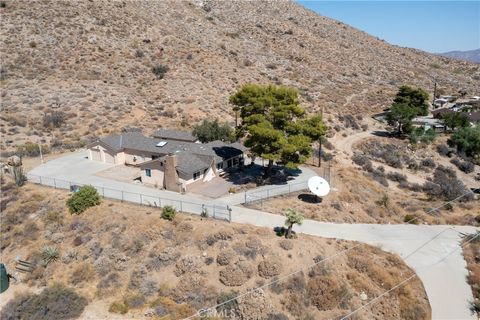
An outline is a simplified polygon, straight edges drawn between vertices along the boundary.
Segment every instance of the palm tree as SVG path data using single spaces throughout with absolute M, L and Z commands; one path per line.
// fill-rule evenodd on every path
M 286 218 L 285 222 L 285 226 L 287 226 L 286 238 L 290 238 L 291 236 L 293 225 L 296 224 L 300 225 L 303 223 L 304 217 L 299 213 L 294 210 L 289 208 L 290 209 L 286 209 L 285 214 Z

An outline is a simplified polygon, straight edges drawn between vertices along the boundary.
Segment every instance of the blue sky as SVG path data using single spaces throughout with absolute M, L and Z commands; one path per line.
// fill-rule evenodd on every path
M 457 50 L 470 50 L 480 48 L 480 1 L 296 1 L 306 7 L 320 14 L 340 21 L 378 37 L 392 44 L 419 49 L 435 53 Z

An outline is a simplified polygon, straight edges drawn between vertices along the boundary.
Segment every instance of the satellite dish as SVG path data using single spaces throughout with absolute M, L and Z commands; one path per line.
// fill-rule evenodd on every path
M 317 176 L 315 176 L 308 179 L 308 187 L 311 192 L 315 195 L 321 197 L 325 196 L 330 192 L 330 188 L 329 184 L 326 180 L 321 177 Z

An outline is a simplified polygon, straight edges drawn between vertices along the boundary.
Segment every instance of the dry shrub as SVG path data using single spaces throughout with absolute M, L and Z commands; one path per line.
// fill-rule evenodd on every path
M 259 289 L 243 297 L 238 299 L 238 306 L 237 308 L 240 319 L 250 320 L 259 319 L 266 319 L 268 314 L 273 311 L 273 307 L 271 302 L 268 298 L 263 290 Z
M 94 271 L 90 263 L 82 263 L 74 270 L 70 277 L 70 283 L 75 286 L 76 286 L 86 281 L 91 281 L 91 280 L 94 276 Z
M 265 260 L 261 261 L 258 265 L 258 274 L 262 277 L 267 279 L 280 274 L 282 269 L 282 267 L 281 262 L 277 259 L 273 260 Z
M 80 296 L 71 289 L 60 285 L 55 285 L 45 289 L 40 294 L 27 294 L 18 296 L 8 302 L 1 311 L 2 320 L 29 319 L 55 319 L 62 320 L 78 318 L 81 314 L 88 303 L 84 297 Z
M 120 277 L 118 273 L 110 273 L 99 281 L 97 285 L 97 294 L 100 296 L 105 295 L 113 291 L 113 289 L 120 287 Z
M 240 286 L 244 284 L 250 279 L 253 274 L 253 269 L 249 263 L 245 261 L 238 261 L 236 264 L 227 266 L 225 269 L 221 270 L 219 274 L 220 276 L 220 282 L 227 286 Z
M 307 291 L 310 302 L 314 305 L 320 310 L 328 310 L 336 308 L 340 302 L 347 303 L 350 299 L 348 296 L 348 287 L 344 284 L 340 283 L 338 279 L 333 276 L 320 276 L 314 277 L 309 279 L 308 283 L 308 287 Z
M 235 256 L 235 252 L 233 250 L 229 249 L 226 250 L 221 252 L 220 252 L 217 256 L 216 260 L 218 264 L 224 266 L 230 264 Z
M 149 254 L 149 258 L 150 258 L 147 262 L 147 268 L 150 270 L 155 270 L 157 271 L 164 267 L 172 264 L 176 262 L 180 256 L 180 252 L 173 247 L 167 247 L 158 254 L 156 249 L 151 250 Z
M 288 251 L 289 250 L 293 249 L 293 245 L 294 246 L 292 241 L 287 239 L 284 239 L 279 241 L 279 246 L 283 249 Z
M 200 257 L 194 256 L 186 256 L 184 257 L 183 257 L 176 263 L 175 268 L 174 274 L 178 277 L 186 273 L 199 273 L 201 270 L 202 265 L 202 261 Z
M 289 293 L 286 297 L 282 302 L 285 307 L 289 312 L 291 314 L 296 318 L 301 319 L 301 316 L 305 315 L 306 308 L 305 304 L 309 301 L 305 299 L 305 295 L 304 294 L 296 293 Z

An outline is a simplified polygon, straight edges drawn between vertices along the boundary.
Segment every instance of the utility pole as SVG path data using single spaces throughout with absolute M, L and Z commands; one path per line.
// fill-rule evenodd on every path
M 434 82 L 434 87 L 433 98 L 432 105 L 434 109 L 435 107 L 435 103 L 437 88 L 437 84 L 436 77 L 433 78 Z
M 39 149 L 41 161 L 42 165 L 44 163 L 42 151 L 41 143 L 37 144 L 39 145 Z
M 318 167 L 321 167 L 321 158 L 322 142 L 322 137 L 320 137 L 319 140 L 318 158 Z M 321 116 L 323 122 L 323 107 L 322 105 L 321 112 Z

